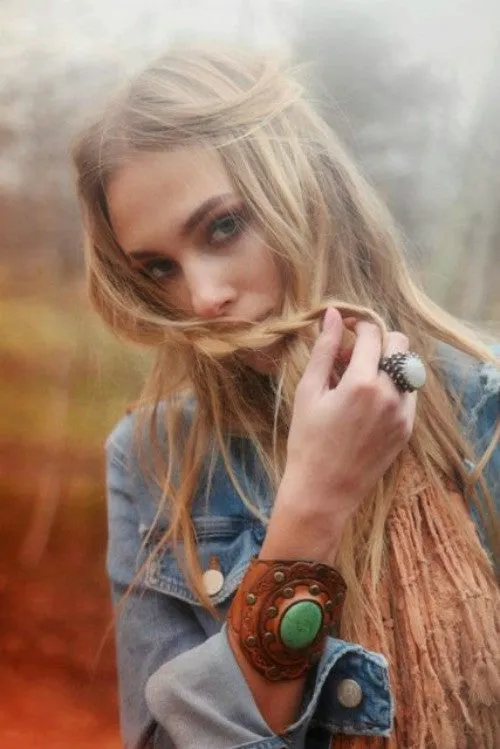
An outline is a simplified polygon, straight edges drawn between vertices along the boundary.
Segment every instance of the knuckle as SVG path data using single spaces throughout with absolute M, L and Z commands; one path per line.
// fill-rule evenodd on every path
M 353 383 L 352 388 L 352 393 L 355 399 L 360 400 L 370 400 L 376 397 L 378 388 L 376 380 L 364 379 L 360 379 Z
M 399 393 L 395 391 L 395 387 L 391 387 L 391 389 L 384 390 L 381 395 L 381 402 L 382 408 L 386 413 L 391 415 L 395 414 L 399 411 L 401 404 L 401 397 Z

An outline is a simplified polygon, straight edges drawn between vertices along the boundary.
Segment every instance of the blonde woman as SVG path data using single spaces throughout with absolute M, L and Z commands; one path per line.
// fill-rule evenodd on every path
M 495 748 L 500 742 L 500 605 L 494 565 L 499 550 L 500 451 L 497 447 L 500 393 L 498 359 L 480 337 L 431 302 L 412 279 L 391 220 L 306 97 L 297 76 L 266 59 L 212 50 L 190 50 L 170 53 L 139 75 L 83 134 L 76 147 L 77 184 L 85 225 L 89 293 L 96 310 L 120 337 L 156 348 L 156 359 L 139 404 L 121 420 L 107 440 L 109 532 L 108 569 L 115 604 L 122 734 L 125 746 L 188 749 L 375 747 Z

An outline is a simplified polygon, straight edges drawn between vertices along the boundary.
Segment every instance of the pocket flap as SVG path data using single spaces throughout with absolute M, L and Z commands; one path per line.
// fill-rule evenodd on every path
M 214 562 L 222 574 L 223 582 L 222 589 L 210 598 L 215 605 L 223 603 L 234 593 L 241 581 L 252 557 L 259 552 L 265 533 L 264 527 L 260 520 L 238 517 L 204 516 L 192 518 L 197 539 L 198 554 L 202 570 L 208 570 Z M 147 565 L 143 580 L 147 587 L 183 600 L 192 605 L 202 606 L 188 585 L 184 572 L 171 547 L 160 553 Z M 160 527 L 153 532 L 145 546 L 143 562 L 152 551 L 162 532 Z M 149 533 L 149 528 L 142 527 L 143 534 Z

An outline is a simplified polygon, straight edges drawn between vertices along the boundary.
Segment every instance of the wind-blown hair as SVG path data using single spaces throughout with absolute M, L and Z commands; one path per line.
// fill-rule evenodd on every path
M 428 381 L 419 395 L 416 422 L 409 446 L 435 487 L 443 493 L 449 480 L 464 485 L 468 502 L 476 507 L 495 553 L 500 549 L 499 521 L 481 473 L 493 447 L 480 461 L 466 442 L 459 425 L 460 403 L 447 392 L 436 360 L 435 341 L 442 341 L 479 360 L 494 360 L 481 337 L 431 302 L 411 277 L 401 242 L 386 210 L 352 164 L 338 140 L 307 99 L 297 71 L 262 57 L 207 49 L 173 51 L 150 66 L 113 100 L 101 117 L 87 128 L 74 148 L 78 193 L 84 215 L 88 288 L 91 301 L 102 318 L 121 338 L 155 347 L 156 357 L 138 404 L 139 445 L 147 423 L 154 455 L 154 474 L 163 491 L 158 516 L 168 513 L 169 528 L 152 553 L 160 553 L 165 544 L 183 543 L 188 577 L 201 602 L 214 611 L 202 584 L 190 509 L 202 466 L 213 463 L 214 451 L 220 451 L 242 500 L 256 516 L 268 521 L 239 485 L 231 464 L 229 442 L 231 434 L 245 434 L 253 443 L 275 492 L 283 473 L 295 388 L 305 368 L 322 312 L 331 303 L 344 314 L 373 319 L 383 331 L 401 330 L 428 365 Z M 282 315 L 246 329 L 227 326 L 219 321 L 181 320 L 159 283 L 134 270 L 119 245 L 110 224 L 106 198 L 108 186 L 119 170 L 138 154 L 201 146 L 216 149 L 253 222 L 274 254 L 285 284 Z M 384 553 L 384 524 L 391 507 L 399 458 L 363 505 L 344 535 L 337 563 L 346 580 L 349 594 L 344 610 L 344 631 L 356 632 L 355 612 L 365 604 L 360 582 L 367 573 L 377 580 Z M 258 349 L 281 340 L 283 352 L 277 373 L 265 377 L 240 364 L 234 352 L 241 348 Z M 488 564 L 471 527 L 465 524 L 455 499 L 448 500 L 448 511 L 472 554 Z M 169 403 L 162 413 L 168 436 L 167 456 L 156 429 L 160 401 Z M 183 412 L 188 398 L 194 406 L 186 434 Z M 469 476 L 463 458 L 476 462 L 476 470 Z

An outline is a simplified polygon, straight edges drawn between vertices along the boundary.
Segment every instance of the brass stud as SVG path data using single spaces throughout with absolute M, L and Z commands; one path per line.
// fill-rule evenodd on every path
M 280 571 L 276 571 L 274 574 L 274 578 L 275 582 L 280 583 L 284 582 L 285 578 L 285 576 L 284 572 Z
M 310 586 L 309 591 L 311 594 L 316 596 L 320 594 L 321 590 L 320 586 L 316 584 L 314 584 Z
M 325 606 L 324 607 L 326 612 L 331 612 L 333 608 L 333 604 L 332 600 L 328 600 L 325 604 Z
M 285 598 L 292 598 L 294 595 L 294 589 L 291 587 L 285 587 L 282 593 Z
M 251 647 L 255 647 L 255 646 L 257 643 L 257 638 L 253 635 L 251 635 L 247 637 L 246 642 L 247 646 Z
M 246 603 L 250 605 L 254 605 L 256 601 L 256 597 L 254 594 L 250 593 L 246 595 Z
M 264 635 L 264 637 L 263 638 L 266 643 L 270 643 L 274 641 L 275 640 L 275 636 L 273 632 L 269 631 L 267 631 Z
M 267 610 L 267 617 L 269 618 L 273 618 L 277 615 L 278 611 L 277 607 L 273 606 L 270 606 Z
M 334 599 L 334 603 L 338 605 L 339 604 L 343 602 L 344 598 L 344 593 L 341 591 L 340 591 L 335 595 Z

